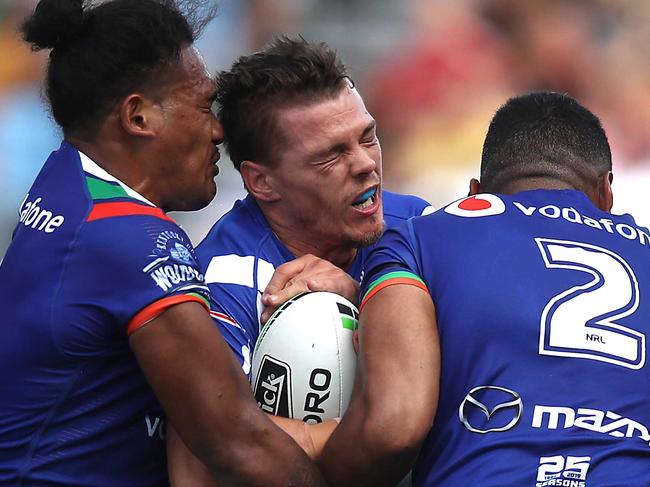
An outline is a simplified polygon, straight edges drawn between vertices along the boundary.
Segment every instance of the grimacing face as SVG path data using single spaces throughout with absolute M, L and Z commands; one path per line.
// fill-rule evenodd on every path
M 179 67 L 171 77 L 171 84 L 161 103 L 164 125 L 160 138 L 161 150 L 156 184 L 163 189 L 166 195 L 167 206 L 164 210 L 190 211 L 199 209 L 209 204 L 216 194 L 216 184 L 214 180 L 218 172 L 217 162 L 220 156 L 216 146 L 223 141 L 223 130 L 212 109 L 215 92 L 215 85 L 200 54 L 194 46 L 187 46 L 182 52 Z
M 273 173 L 281 199 L 283 224 L 299 229 L 298 237 L 320 247 L 356 247 L 371 244 L 379 238 L 383 229 L 383 211 L 381 195 L 381 175 L 382 155 L 375 122 L 356 89 L 345 86 L 334 98 L 326 98 L 316 102 L 281 108 L 275 114 L 275 121 L 282 134 L 274 164 Z

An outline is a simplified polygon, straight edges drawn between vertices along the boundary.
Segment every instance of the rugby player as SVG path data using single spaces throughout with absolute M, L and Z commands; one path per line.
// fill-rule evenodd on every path
M 262 51 L 239 58 L 230 69 L 217 75 L 218 117 L 224 127 L 226 148 L 249 194 L 217 222 L 196 250 L 213 298 L 211 313 L 240 362 L 245 373 L 250 374 L 251 354 L 259 334 L 261 323 L 269 316 L 264 304 L 273 307 L 302 290 L 326 290 L 340 293 L 352 301 L 357 301 L 358 285 L 369 248 L 382 234 L 385 224 L 394 225 L 431 208 L 420 198 L 381 191 L 381 150 L 375 121 L 369 113 L 337 53 L 324 44 L 308 42 L 301 38 L 276 38 Z M 315 457 L 335 424 L 328 422 L 313 426 L 276 419 Z
M 350 406 L 325 448 L 320 463 L 331 486 L 391 486 L 415 462 L 413 485 L 441 487 L 467 485 L 599 486 L 650 485 L 650 447 L 649 370 L 646 361 L 646 336 L 650 331 L 650 304 L 644 293 L 650 292 L 650 235 L 628 215 L 612 215 L 612 161 L 607 137 L 597 117 L 569 96 L 544 91 L 510 99 L 493 117 L 483 147 L 480 182 L 472 179 L 469 196 L 427 217 L 413 219 L 398 229 L 387 231 L 369 258 L 362 288 L 359 372 Z M 350 455 L 350 445 L 363 454 Z
M 0 481 L 2 485 L 131 486 L 169 486 L 165 452 L 165 418 L 172 422 L 190 449 L 209 467 L 221 485 L 254 486 L 323 485 L 320 475 L 305 453 L 258 409 L 245 378 L 207 311 L 209 295 L 190 240 L 165 212 L 172 210 L 196 210 L 208 204 L 215 194 L 216 164 L 224 131 L 211 110 L 216 87 L 193 43 L 202 23 L 191 24 L 171 0 L 115 0 L 90 6 L 81 0 L 41 0 L 23 28 L 24 39 L 36 49 L 51 49 L 46 86 L 52 112 L 64 135 L 61 147 L 48 158 L 20 208 L 20 219 L 0 269 L 0 306 L 5 316 L 0 331 Z

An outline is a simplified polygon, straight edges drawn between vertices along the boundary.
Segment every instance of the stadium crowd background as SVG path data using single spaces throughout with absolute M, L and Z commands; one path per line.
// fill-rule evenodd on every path
M 650 226 L 650 197 L 646 188 L 650 180 L 650 67 L 645 50 L 650 43 L 650 3 L 646 0 L 218 0 L 222 10 L 198 43 L 212 72 L 229 66 L 236 56 L 258 49 L 277 33 L 300 34 L 310 40 L 323 40 L 340 52 L 377 122 L 384 151 L 384 183 L 388 189 L 421 195 L 438 207 L 467 193 L 469 178 L 477 175 L 482 141 L 492 114 L 508 97 L 535 89 L 550 89 L 574 96 L 602 119 L 613 150 L 616 198 L 613 213 L 633 213 L 640 225 Z M 23 196 L 49 152 L 59 146 L 60 136 L 44 106 L 40 84 L 46 53 L 32 54 L 16 35 L 16 26 L 35 5 L 36 0 L 0 0 L 0 257 L 5 253 Z M 195 244 L 244 191 L 239 178 L 222 151 L 217 199 L 201 212 L 175 215 Z

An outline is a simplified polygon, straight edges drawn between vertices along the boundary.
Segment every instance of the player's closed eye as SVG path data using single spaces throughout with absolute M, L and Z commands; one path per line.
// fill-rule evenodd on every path
M 378 139 L 376 135 L 377 134 L 372 134 L 372 136 L 371 137 L 367 137 L 361 140 L 361 143 L 365 145 L 373 145 L 377 143 L 378 143 Z

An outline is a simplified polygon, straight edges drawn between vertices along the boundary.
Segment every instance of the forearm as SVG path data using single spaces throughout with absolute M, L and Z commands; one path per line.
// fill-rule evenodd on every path
M 171 424 L 168 426 L 167 437 L 168 467 L 171 486 L 188 487 L 220 487 L 226 485 L 238 485 L 236 478 L 231 482 L 227 480 L 217 481 L 206 466 L 191 452 L 180 438 Z M 320 452 L 334 428 L 330 427 L 330 423 L 336 424 L 333 420 L 317 425 L 306 425 L 300 421 L 276 417 L 270 417 L 270 419 L 280 419 L 276 422 L 294 439 L 298 438 L 303 443 L 299 445 L 304 449 L 308 447 L 311 453 Z M 307 476 L 302 480 L 298 479 L 300 485 L 318 485 Z M 264 474 L 263 485 L 272 485 L 273 479 L 269 478 L 268 474 Z M 240 476 L 242 464 L 239 460 L 233 459 L 232 462 L 239 462 L 237 475 Z M 301 425 L 321 428 L 313 428 L 318 432 L 312 437 L 312 428 L 302 427 Z M 247 449 L 248 458 L 243 461 L 255 458 L 251 451 Z M 329 430 L 329 434 L 322 433 Z M 259 463 L 259 458 L 254 461 Z M 274 462 L 278 459 L 274 456 Z
M 294 439 L 294 440 L 307 454 L 312 459 L 319 459 L 325 445 L 339 423 L 338 419 L 327 420 L 321 423 L 313 424 L 309 424 L 297 419 L 291 419 L 278 416 L 268 415 L 273 422 Z
M 195 456 L 191 452 L 177 434 L 172 424 L 168 423 L 166 436 L 167 446 L 167 458 L 169 478 L 171 487 L 217 487 L 218 483 L 204 464 Z
M 183 442 L 196 457 L 200 459 L 222 486 L 270 487 L 275 486 L 323 486 L 324 482 L 315 465 L 295 442 L 267 418 L 254 401 L 250 387 L 238 364 L 204 309 L 194 303 L 174 305 L 130 337 L 130 343 L 144 373 Z
M 416 460 L 420 444 L 412 439 L 389 433 L 399 428 L 400 418 L 373 418 L 368 416 L 368 411 L 364 408 L 351 406 L 338 428 L 334 431 L 317 462 L 328 484 L 343 487 L 387 487 L 396 485 Z
M 440 362 L 435 310 L 429 295 L 417 287 L 394 285 L 379 291 L 373 299 L 367 302 L 361 314 L 361 336 L 358 367 L 351 403 L 340 424 L 328 442 L 319 461 L 322 472 L 331 485 L 344 486 L 388 486 L 396 484 L 414 463 L 420 447 L 432 425 L 437 405 Z M 409 303 L 405 307 L 410 310 L 409 327 L 402 329 L 393 325 L 400 320 L 404 303 Z M 350 453 L 351 444 L 356 449 Z
M 186 443 L 196 456 L 203 462 L 218 481 L 219 487 L 238 486 L 263 487 L 292 485 L 299 486 L 325 486 L 322 477 L 315 465 L 306 454 L 289 436 L 267 419 L 264 414 L 257 410 L 228 415 L 229 419 L 237 424 L 233 436 L 237 438 L 236 442 L 223 438 L 219 448 L 215 450 L 212 440 L 214 433 L 207 430 L 201 437 L 187 438 Z M 278 468 L 278 465 L 290 465 L 292 468 Z

